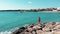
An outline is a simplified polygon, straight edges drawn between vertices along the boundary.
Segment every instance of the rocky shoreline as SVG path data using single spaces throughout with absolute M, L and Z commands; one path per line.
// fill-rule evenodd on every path
M 14 34 L 60 34 L 60 22 L 45 22 L 47 23 L 39 24 L 40 23 L 36 24 L 32 24 L 28 26 L 19 28 L 19 29 L 11 33 Z
M 22 27 L 17 30 L 11 33 L 14 34 L 60 34 L 60 22 L 46 22 L 42 24 L 40 22 L 41 20 L 39 16 L 38 21 L 38 23 L 36 24 L 32 24 L 25 27 Z

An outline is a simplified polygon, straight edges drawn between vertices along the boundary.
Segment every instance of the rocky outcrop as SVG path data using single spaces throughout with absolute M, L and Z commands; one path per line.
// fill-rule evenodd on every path
M 22 27 L 17 30 L 11 33 L 14 34 L 60 34 L 60 22 L 45 22 L 47 23 L 40 24 L 36 24 L 30 25 L 26 27 Z

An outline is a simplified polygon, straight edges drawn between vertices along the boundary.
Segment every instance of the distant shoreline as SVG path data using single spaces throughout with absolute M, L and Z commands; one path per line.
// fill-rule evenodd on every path
M 29 10 L 0 10 L 0 12 L 60 12 L 60 11 L 37 11 L 31 10 L 33 11 Z
M 60 9 L 56 8 L 44 8 L 46 9 L 42 8 L 44 9 L 28 9 L 30 10 L 26 9 L 28 10 L 23 9 L 19 9 L 13 10 L 0 10 L 0 12 L 2 12 L 5 11 L 3 12 L 8 11 L 12 11 L 16 12 L 14 11 L 26 12 L 60 12 Z

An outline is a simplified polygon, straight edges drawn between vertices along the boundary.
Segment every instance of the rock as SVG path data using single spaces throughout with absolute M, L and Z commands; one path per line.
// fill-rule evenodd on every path
M 43 31 L 39 30 L 35 31 L 38 33 L 36 34 L 43 34 Z
M 33 31 L 32 30 L 32 34 L 35 34 L 37 32 Z
M 52 34 L 52 32 L 44 32 L 44 34 Z
M 35 25 L 33 28 L 33 29 L 37 29 L 41 28 L 39 25 Z
M 53 34 L 60 34 L 60 31 L 54 31 Z
M 54 27 L 54 30 L 60 30 L 60 25 L 58 25 Z
M 45 27 L 46 28 L 43 28 L 44 33 L 45 32 L 50 30 L 50 29 Z

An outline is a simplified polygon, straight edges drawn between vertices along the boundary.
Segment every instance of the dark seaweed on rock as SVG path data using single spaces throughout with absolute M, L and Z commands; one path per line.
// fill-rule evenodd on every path
M 13 34 L 19 34 L 25 30 L 25 27 L 22 27 L 12 33 Z

